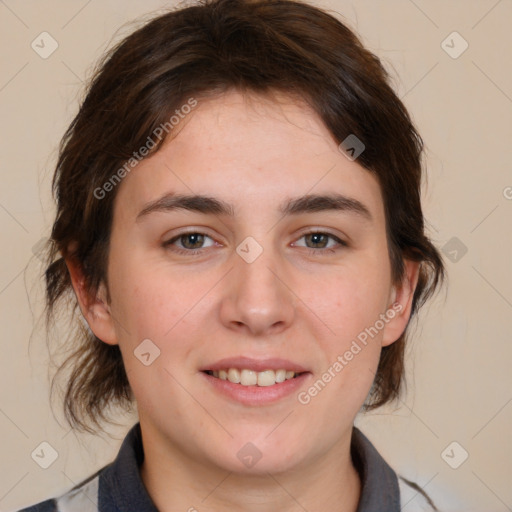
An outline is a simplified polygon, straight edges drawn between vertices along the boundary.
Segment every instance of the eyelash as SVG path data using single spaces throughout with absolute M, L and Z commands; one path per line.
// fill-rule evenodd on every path
M 182 232 L 178 235 L 167 241 L 163 242 L 162 246 L 165 248 L 169 248 L 177 241 L 183 237 L 189 235 L 203 235 L 213 240 L 213 238 L 206 234 L 198 231 Z M 327 237 L 334 240 L 342 247 L 348 247 L 347 243 L 331 233 L 322 231 L 308 231 L 310 232 L 303 233 L 298 240 L 302 239 L 306 236 L 315 234 L 320 235 L 327 235 Z M 204 250 L 204 248 L 198 249 L 181 249 L 175 247 L 171 249 L 175 253 L 189 256 L 200 255 Z M 341 248 L 339 247 L 329 247 L 325 248 L 307 248 L 310 255 L 314 255 L 316 256 L 323 252 L 327 252 L 332 253 Z

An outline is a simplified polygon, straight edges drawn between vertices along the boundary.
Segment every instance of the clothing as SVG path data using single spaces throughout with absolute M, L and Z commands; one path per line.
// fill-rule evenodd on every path
M 24 509 L 18 512 L 158 512 L 142 482 L 139 470 L 144 458 L 140 426 L 138 422 L 129 432 L 125 438 L 114 462 L 105 467 L 72 490 L 58 498 L 48 500 Z M 406 483 L 398 477 L 360 430 L 354 427 L 351 446 L 351 455 L 355 466 L 361 477 L 361 496 L 357 512 L 403 512 L 434 511 L 421 495 L 413 491 L 414 498 L 409 503 L 400 501 L 401 491 L 406 489 Z M 423 498 L 420 504 L 418 497 Z

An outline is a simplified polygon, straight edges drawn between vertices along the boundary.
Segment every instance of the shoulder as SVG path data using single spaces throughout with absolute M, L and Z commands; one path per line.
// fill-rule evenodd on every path
M 401 512 L 439 512 L 432 500 L 428 495 L 418 484 L 407 479 L 398 475 L 400 495 Z
M 432 501 L 421 487 L 396 473 L 382 457 L 370 440 L 358 429 L 354 426 L 351 445 L 351 454 L 354 465 L 361 478 L 361 494 L 358 512 L 379 512 L 383 510 L 387 512 L 437 512 L 436 508 Z
M 47 500 L 23 509 L 17 512 L 99 512 L 98 499 L 99 481 L 100 475 L 103 470 L 101 470 L 65 494 L 59 497 Z
M 64 495 L 47 500 L 17 512 L 93 512 L 117 510 L 136 510 L 140 512 L 157 512 L 140 478 L 139 467 L 143 459 L 143 451 L 140 424 L 137 423 L 127 434 L 115 460 L 76 486 Z
M 55 499 L 51 499 L 23 509 L 18 511 L 19 512 L 55 512 L 57 511 Z

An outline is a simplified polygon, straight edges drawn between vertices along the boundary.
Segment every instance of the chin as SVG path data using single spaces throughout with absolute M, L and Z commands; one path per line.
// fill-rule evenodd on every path
M 224 470 L 245 475 L 267 475 L 267 473 L 276 473 L 288 471 L 294 468 L 299 462 L 299 455 L 304 448 L 303 443 L 293 446 L 289 444 L 285 446 L 281 440 L 277 439 L 275 443 L 268 439 L 251 441 L 251 435 L 246 436 L 237 436 L 236 440 L 231 440 L 229 444 L 221 454 L 217 454 L 213 456 L 213 460 Z M 261 430 L 259 436 L 261 439 Z

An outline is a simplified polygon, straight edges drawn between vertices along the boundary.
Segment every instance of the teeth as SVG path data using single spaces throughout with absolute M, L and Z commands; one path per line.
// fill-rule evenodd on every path
M 243 369 L 240 374 L 240 384 L 247 386 L 256 385 L 258 380 L 258 373 L 254 371 Z
M 227 378 L 230 382 L 235 383 L 240 383 L 241 381 L 241 373 L 238 369 L 232 368 L 230 368 L 227 373 Z
M 277 383 L 284 382 L 285 379 L 286 381 L 286 373 L 288 373 L 284 370 L 277 370 L 275 373 L 275 380 Z M 293 373 L 292 371 L 291 373 Z
M 280 383 L 295 377 L 295 372 L 282 369 L 276 371 L 270 370 L 266 370 L 262 372 L 258 372 L 246 369 L 229 368 L 229 369 L 215 371 L 211 372 L 213 376 L 223 380 L 228 380 L 232 383 L 240 384 L 244 386 L 271 386 L 277 383 Z

